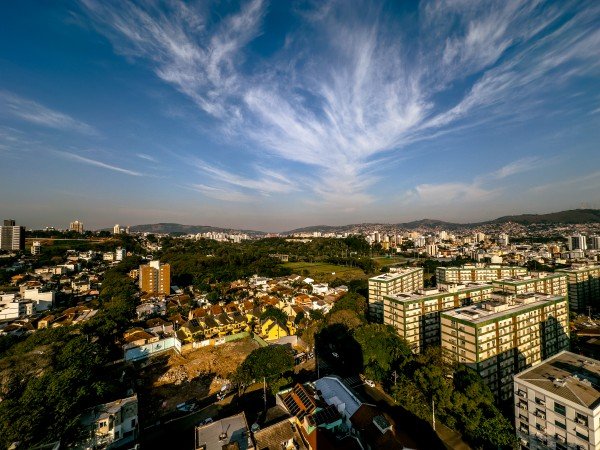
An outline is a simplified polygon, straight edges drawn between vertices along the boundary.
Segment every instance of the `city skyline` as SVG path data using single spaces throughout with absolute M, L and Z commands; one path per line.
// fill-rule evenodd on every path
M 65 227 L 78 217 L 89 230 L 115 225 L 169 222 L 276 231 L 321 224 L 334 225 L 365 222 L 405 222 L 425 217 L 461 223 L 493 219 L 508 214 L 551 212 L 598 204 L 600 88 L 600 5 L 593 2 L 494 2 L 477 5 L 471 2 L 359 3 L 351 12 L 341 3 L 243 1 L 222 3 L 121 4 L 88 0 L 53 4 L 29 1 L 4 4 L 0 34 L 0 149 L 4 215 L 32 228 L 50 225 Z

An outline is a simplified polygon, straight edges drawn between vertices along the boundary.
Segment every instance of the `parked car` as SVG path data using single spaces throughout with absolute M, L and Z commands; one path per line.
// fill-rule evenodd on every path
M 204 425 L 205 425 L 209 424 L 213 422 L 213 419 L 210 417 L 206 418 L 202 423 Z
M 366 384 L 371 387 L 375 387 L 375 382 L 373 380 L 365 379 L 365 384 Z

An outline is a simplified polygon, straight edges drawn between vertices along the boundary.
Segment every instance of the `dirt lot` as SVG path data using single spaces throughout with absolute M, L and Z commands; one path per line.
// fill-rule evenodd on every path
M 147 361 L 144 366 L 139 368 L 138 375 L 138 384 L 143 402 L 152 415 L 148 419 L 158 417 L 173 412 L 177 404 L 193 399 L 200 400 L 217 393 L 220 389 L 225 379 L 232 373 L 252 350 L 258 348 L 258 343 L 248 338 L 214 347 L 207 347 L 191 351 L 181 355 L 172 353 L 154 357 Z

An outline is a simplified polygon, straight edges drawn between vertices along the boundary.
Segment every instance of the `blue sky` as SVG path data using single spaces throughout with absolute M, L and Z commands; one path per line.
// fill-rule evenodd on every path
M 0 178 L 2 215 L 32 228 L 48 225 L 63 227 L 78 217 L 90 228 L 164 221 L 280 231 L 300 226 L 371 221 L 399 222 L 428 217 L 462 222 L 488 219 L 511 213 L 554 211 L 582 206 L 600 207 L 600 1 L 485 1 L 457 0 L 417 2 L 275 1 L 130 2 L 93 0 L 50 2 L 24 0 L 0 4 Z

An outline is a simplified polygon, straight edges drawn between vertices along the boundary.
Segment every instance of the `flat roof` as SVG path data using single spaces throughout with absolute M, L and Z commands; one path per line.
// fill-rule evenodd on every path
M 249 440 L 249 432 L 245 415 L 242 411 L 242 413 L 225 418 L 206 425 L 200 426 L 196 428 L 196 449 L 209 450 L 222 450 L 227 445 L 237 443 L 239 450 L 245 450 L 250 447 Z
M 514 376 L 516 381 L 525 381 L 554 395 L 590 409 L 595 409 L 600 403 L 600 361 L 572 353 L 567 351 L 563 351 L 539 364 Z
M 410 268 L 406 268 L 401 270 L 401 271 L 385 273 L 369 278 L 369 281 L 390 281 L 416 271 L 423 271 L 423 267 L 412 267 Z
M 556 269 L 557 272 L 574 272 L 572 273 L 579 272 L 583 272 L 591 270 L 595 270 L 600 269 L 600 265 L 589 265 L 591 266 L 576 267 L 572 267 L 566 268 Z
M 499 318 L 509 314 L 513 314 L 533 308 L 542 306 L 547 303 L 566 298 L 563 296 L 559 296 L 534 293 L 536 294 L 529 294 L 512 296 L 516 300 L 512 303 L 494 299 L 444 312 L 441 314 L 474 323 L 478 323 Z M 500 296 L 502 293 L 494 293 L 494 295 Z
M 418 291 L 406 292 L 384 295 L 384 298 L 388 298 L 400 302 L 414 301 L 442 296 L 474 291 L 475 290 L 492 289 L 496 288 L 490 284 L 474 282 L 464 283 L 464 287 L 451 291 L 431 288 Z

